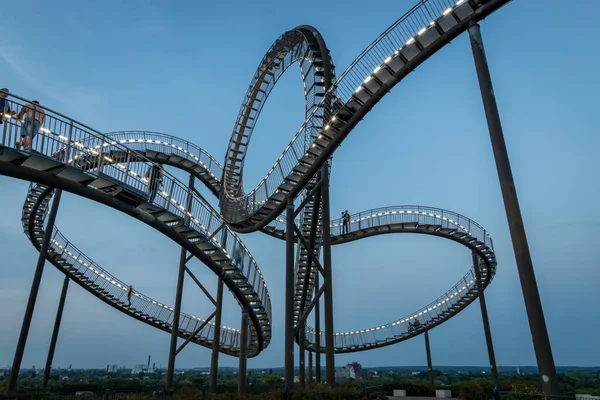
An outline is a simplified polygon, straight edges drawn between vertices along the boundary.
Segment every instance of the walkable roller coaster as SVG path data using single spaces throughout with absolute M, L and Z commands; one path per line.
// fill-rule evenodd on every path
M 26 108 L 45 117 L 29 148 L 14 148 L 26 124 L 5 111 L 0 148 L 0 174 L 31 182 L 22 212 L 23 230 L 42 255 L 70 279 L 112 307 L 147 324 L 172 334 L 167 389 L 171 383 L 175 355 L 190 341 L 213 349 L 213 368 L 218 352 L 242 358 L 257 356 L 271 342 L 271 304 L 264 276 L 238 234 L 259 231 L 286 241 L 286 384 L 293 373 L 293 340 L 299 345 L 302 365 L 305 351 L 326 353 L 328 382 L 333 376 L 333 354 L 361 351 L 404 341 L 450 319 L 477 298 L 489 284 L 497 269 L 491 236 L 479 224 L 462 215 L 442 209 L 418 206 L 386 207 L 351 215 L 347 230 L 342 230 L 343 221 L 329 218 L 329 174 L 333 152 L 383 96 L 413 70 L 456 37 L 469 29 L 472 43 L 480 42 L 478 22 L 510 0 L 422 0 L 375 39 L 338 78 L 323 36 L 312 26 L 300 26 L 282 34 L 267 51 L 254 75 L 237 117 L 223 165 L 197 145 L 167 134 L 134 130 L 104 134 L 63 115 L 10 94 L 6 102 L 13 112 Z M 440 236 L 465 245 L 473 255 L 473 263 L 465 276 L 430 304 L 385 324 L 349 332 L 333 332 L 330 246 L 386 233 L 416 233 Z M 137 292 L 128 300 L 128 285 L 91 260 L 53 225 L 61 192 L 64 190 L 112 207 L 153 227 L 182 247 L 175 305 L 170 306 Z M 285 70 L 298 64 L 304 85 L 306 120 L 259 184 L 247 193 L 242 186 L 244 163 L 254 126 L 271 91 Z M 191 276 L 217 308 L 208 319 L 181 313 L 181 293 L 185 274 Z M 223 284 L 233 295 L 246 315 L 240 330 L 220 325 Z M 185 264 L 192 258 L 197 258 L 220 278 L 216 301 L 204 288 Z M 325 331 L 306 325 L 308 316 L 324 293 L 325 301 Z M 214 209 L 193 186 L 200 180 L 219 200 L 219 210 Z M 188 185 L 162 169 L 163 164 L 190 173 Z M 175 351 L 177 336 L 186 341 Z M 158 181 L 147 172 L 160 170 Z M 16 356 L 13 371 L 21 366 Z M 27 334 L 20 344 L 21 354 Z M 320 275 L 325 283 L 319 287 Z

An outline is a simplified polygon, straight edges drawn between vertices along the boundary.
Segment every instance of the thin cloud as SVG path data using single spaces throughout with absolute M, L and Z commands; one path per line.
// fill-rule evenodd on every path
M 43 104 L 54 103 L 49 108 L 57 108 L 56 103 L 61 107 L 68 104 L 86 104 L 86 107 L 92 107 L 101 101 L 101 96 L 94 92 L 79 86 L 56 84 L 50 82 L 61 82 L 44 66 L 44 62 L 33 58 L 34 54 L 20 47 L 4 45 L 0 44 L 0 59 L 15 73 L 22 79 L 25 84 L 34 91 L 38 92 L 40 99 Z M 25 97 L 31 97 L 24 93 L 16 93 Z M 60 93 L 60 97 L 56 96 Z

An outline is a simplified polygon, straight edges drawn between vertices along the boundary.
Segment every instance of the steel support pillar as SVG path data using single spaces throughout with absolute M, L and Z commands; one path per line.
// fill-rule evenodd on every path
M 42 277 L 47 254 L 62 193 L 62 190 L 58 189 L 55 193 L 40 251 L 34 276 L 25 313 L 16 350 L 7 387 L 7 393 L 11 394 L 15 391 L 18 377 L 32 319 L 36 301 Z
M 215 329 L 213 339 L 213 345 L 211 359 L 211 366 L 209 380 L 209 389 L 210 393 L 215 393 L 217 384 L 218 366 L 220 335 L 222 316 L 223 288 L 223 281 L 221 277 L 219 277 L 217 289 L 215 324 Z
M 428 370 L 428 374 L 430 389 L 433 391 L 435 388 L 433 372 L 431 354 L 429 338 L 428 330 L 426 330 L 424 335 L 425 339 L 426 350 L 427 362 Z
M 326 381 L 329 386 L 333 386 L 335 382 L 334 340 L 333 305 L 331 251 L 330 220 L 329 175 L 328 164 L 330 163 L 326 162 L 322 170 L 322 186 L 321 190 L 322 202 L 322 214 L 323 262 L 325 286 L 324 313 L 325 311 L 325 337 L 326 359 Z
M 242 310 L 241 328 L 240 337 L 240 352 L 238 374 L 238 393 L 242 394 L 246 393 L 246 381 L 247 359 L 248 333 L 248 312 L 246 306 Z
M 294 204 L 292 198 L 288 198 L 286 209 L 286 270 L 285 293 L 286 298 L 285 303 L 285 362 L 285 370 L 284 375 L 285 385 L 290 391 L 293 387 L 294 381 L 294 300 L 294 296 L 295 292 L 294 287 L 294 223 Z
M 481 93 L 502 193 L 523 294 L 543 389 L 546 395 L 558 395 L 559 391 L 556 379 L 556 371 L 542 307 L 532 262 L 513 178 L 490 75 L 479 25 L 474 23 L 468 29 Z
M 321 383 L 321 356 L 320 333 L 320 298 L 314 308 L 315 320 L 315 344 L 316 342 L 315 351 L 315 383 Z M 314 286 L 315 288 L 315 294 L 318 289 L 320 285 L 319 282 L 319 272 L 315 276 Z
M 58 307 L 53 331 L 50 345 L 45 366 L 42 387 L 43 391 L 47 389 L 49 377 L 51 371 L 54 354 L 59 331 L 65 302 L 68 289 L 69 282 L 70 280 L 68 276 L 65 276 L 63 283 L 61 294 Z
M 299 334 L 298 332 L 299 338 L 299 382 L 301 388 L 305 388 L 306 383 L 305 366 L 305 331 L 306 323 L 304 322 L 299 328 Z
M 486 342 L 490 364 L 492 377 L 496 391 L 500 390 L 500 383 L 496 364 L 495 355 L 489 322 L 485 297 L 481 272 L 479 268 L 479 257 L 476 252 L 472 252 L 472 257 L 474 265 L 475 276 L 478 289 L 478 295 L 479 299 Z
M 165 380 L 165 388 L 167 392 L 171 392 L 172 389 L 175 365 L 175 359 L 177 352 L 177 345 L 182 298 L 186 265 L 187 252 L 182 246 L 180 253 L 180 258 L 176 291 L 176 296 L 174 308 L 169 352 L 168 365 Z M 191 202 L 194 185 L 194 176 L 190 174 L 189 182 L 189 186 L 186 204 L 186 210 L 191 210 Z M 189 222 L 189 217 L 186 213 L 185 222 Z
M 313 381 L 313 353 L 309 351 L 308 354 L 308 382 L 310 385 Z

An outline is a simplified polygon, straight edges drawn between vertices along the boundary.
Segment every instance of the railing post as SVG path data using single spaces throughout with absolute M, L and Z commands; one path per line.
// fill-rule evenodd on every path
M 54 198 L 40 251 L 36 268 L 25 313 L 15 354 L 7 387 L 7 393 L 11 394 L 15 391 L 23 355 L 25 348 L 37 297 L 49 246 L 53 231 L 55 221 L 62 193 L 62 190 L 58 189 L 55 193 Z
M 222 315 L 223 289 L 223 279 L 219 276 L 217 288 L 216 304 L 215 325 L 215 330 L 213 336 L 213 345 L 211 359 L 211 366 L 209 380 L 209 389 L 210 393 L 215 393 L 217 384 L 218 364 L 220 341 L 220 335 Z
M 293 388 L 294 382 L 294 297 L 295 293 L 294 286 L 294 223 L 294 207 L 293 198 L 288 196 L 286 210 L 286 270 L 285 293 L 285 355 L 284 359 L 285 367 L 284 374 L 285 384 L 287 388 Z
M 58 307 L 53 331 L 52 336 L 45 367 L 44 372 L 42 387 L 43 390 L 46 390 L 50 374 L 57 340 L 61 322 L 63 311 L 67 293 L 69 282 L 69 277 L 65 276 L 62 289 Z
M 516 191 L 497 106 L 479 25 L 473 23 L 468 30 L 487 122 L 506 212 L 523 294 L 543 389 L 547 396 L 555 396 L 559 394 L 554 361 L 534 271 Z

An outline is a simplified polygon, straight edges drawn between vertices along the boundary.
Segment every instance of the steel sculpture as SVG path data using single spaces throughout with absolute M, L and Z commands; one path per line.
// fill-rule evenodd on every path
M 445 322 L 480 296 L 492 371 L 495 365 L 483 292 L 495 274 L 496 260 L 490 235 L 477 223 L 459 214 L 436 208 L 416 206 L 389 207 L 352 215 L 348 232 L 341 232 L 341 221 L 329 219 L 329 176 L 332 154 L 365 115 L 401 80 L 450 41 L 468 30 L 474 44 L 473 49 L 495 150 L 503 140 L 493 98 L 483 50 L 476 23 L 506 4 L 510 0 L 422 0 L 371 43 L 337 79 L 329 52 L 321 35 L 311 26 L 299 26 L 278 38 L 262 59 L 250 85 L 234 127 L 223 167 L 209 154 L 193 144 L 172 136 L 153 132 L 121 132 L 105 135 L 45 107 L 46 118 L 30 149 L 17 150 L 12 145 L 18 137 L 21 123 L 5 113 L 0 150 L 0 174 L 32 181 L 23 210 L 23 227 L 30 240 L 40 251 L 40 261 L 21 334 L 8 390 L 14 390 L 44 259 L 48 260 L 70 279 L 121 312 L 172 335 L 166 389 L 171 387 L 175 356 L 189 341 L 212 349 L 211 390 L 215 387 L 219 352 L 240 357 L 240 369 L 245 370 L 245 358 L 257 356 L 271 341 L 271 305 L 265 281 L 253 257 L 236 234 L 260 230 L 286 242 L 286 385 L 293 385 L 293 340 L 300 345 L 302 385 L 304 381 L 304 350 L 315 352 L 316 380 L 320 380 L 320 352 L 326 352 L 327 382 L 333 384 L 334 354 L 367 350 L 407 340 Z M 385 233 L 418 233 L 444 237 L 465 245 L 473 255 L 473 264 L 466 275 L 447 292 L 421 309 L 381 326 L 348 332 L 334 332 L 330 246 Z M 52 223 L 57 212 L 47 213 L 50 202 L 56 211 L 62 189 L 96 201 L 132 216 L 161 232 L 182 247 L 174 309 L 136 291 L 132 304 L 126 303 L 128 286 L 100 267 L 64 237 Z M 274 85 L 289 66 L 298 64 L 305 87 L 306 120 L 270 170 L 255 188 L 246 193 L 242 185 L 244 164 L 254 125 Z M 188 274 L 217 307 L 208 320 L 180 313 L 183 279 Z M 552 356 L 542 337 L 547 337 L 540 306 L 531 308 L 544 328 L 535 332 L 536 350 L 549 395 L 555 393 Z M 230 290 L 242 308 L 242 331 L 220 326 L 220 307 L 224 285 Z M 218 299 L 214 300 L 185 263 L 195 256 L 219 276 Z M 157 162 L 186 170 L 191 176 L 187 186 L 165 171 L 160 189 L 144 176 Z M 531 261 L 519 258 L 526 297 L 539 301 L 532 272 Z M 220 211 L 213 209 L 193 186 L 197 179 L 219 198 Z M 319 331 L 320 296 L 325 296 L 325 332 Z M 26 106 L 26 100 L 13 95 L 7 100 L 14 111 Z M 509 212 L 517 201 L 515 193 L 506 203 L 510 224 L 521 215 Z M 315 329 L 305 324 L 312 310 L 316 314 Z M 526 242 L 524 232 L 514 241 L 521 244 Z M 505 169 L 511 174 L 504 148 Z M 244 379 L 240 375 L 240 392 L 244 392 Z M 186 340 L 177 350 L 177 337 Z M 294 207 L 294 200 L 300 198 L 300 207 Z

